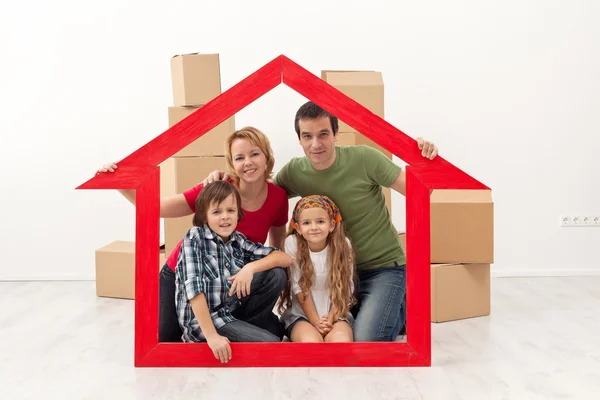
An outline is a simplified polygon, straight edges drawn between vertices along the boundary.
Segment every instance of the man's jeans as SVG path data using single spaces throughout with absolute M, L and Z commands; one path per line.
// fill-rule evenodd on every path
M 355 316 L 355 322 L 353 326 L 354 342 L 395 341 L 406 320 L 406 306 L 405 302 L 406 282 L 405 265 L 400 266 L 396 266 L 359 272 L 358 304 L 353 308 L 352 312 Z
M 219 334 L 226 336 L 232 341 L 238 341 L 234 338 L 243 338 L 248 339 L 239 341 L 281 341 L 285 332 L 283 325 L 279 323 L 278 319 L 272 311 L 286 283 L 287 276 L 285 270 L 281 268 L 275 268 L 254 274 L 251 286 L 251 294 L 242 299 L 240 304 L 232 314 L 239 321 L 227 324 L 218 330 Z M 178 322 L 175 304 L 175 273 L 165 264 L 160 273 L 159 330 L 159 342 L 181 342 L 182 332 Z

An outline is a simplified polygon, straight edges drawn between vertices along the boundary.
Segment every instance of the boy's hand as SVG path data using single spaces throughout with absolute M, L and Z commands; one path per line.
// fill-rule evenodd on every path
M 238 299 L 250 295 L 251 283 L 253 278 L 254 272 L 251 263 L 250 263 L 245 266 L 235 275 L 228 278 L 228 281 L 234 281 L 229 291 L 229 296 L 232 296 L 236 292 Z
M 229 339 L 225 337 L 218 334 L 216 334 L 213 336 L 207 337 L 207 343 L 213 352 L 214 356 L 223 363 L 227 363 L 231 359 L 232 355 Z

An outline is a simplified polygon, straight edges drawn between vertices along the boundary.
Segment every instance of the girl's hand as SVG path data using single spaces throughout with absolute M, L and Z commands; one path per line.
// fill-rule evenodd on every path
M 216 334 L 213 336 L 207 337 L 207 342 L 212 351 L 214 356 L 223 363 L 227 363 L 231 359 L 232 355 L 229 339 L 225 337 L 218 334 Z
M 315 325 L 314 325 L 317 330 L 322 336 L 326 336 L 331 330 L 332 328 L 332 324 L 329 324 L 327 316 L 324 316 L 319 319 Z
M 229 291 L 229 296 L 233 296 L 233 293 L 237 293 L 237 297 L 240 299 L 250 294 L 251 284 L 253 278 L 254 272 L 250 263 L 244 267 L 235 275 L 226 279 L 229 281 L 234 281 Z

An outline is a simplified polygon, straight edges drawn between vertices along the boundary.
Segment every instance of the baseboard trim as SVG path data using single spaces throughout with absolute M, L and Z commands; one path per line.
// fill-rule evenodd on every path
M 555 277 L 596 276 L 600 276 L 600 269 L 508 269 L 498 268 L 496 269 L 492 268 L 491 275 L 494 278 L 503 278 L 526 277 Z
M 558 277 L 581 276 L 600 276 L 600 269 L 514 269 L 492 268 L 491 275 L 494 278 L 538 277 Z M 3 281 L 95 281 L 95 275 L 75 274 L 0 274 L 0 282 Z
M 95 275 L 75 274 L 0 274 L 0 281 L 95 281 Z

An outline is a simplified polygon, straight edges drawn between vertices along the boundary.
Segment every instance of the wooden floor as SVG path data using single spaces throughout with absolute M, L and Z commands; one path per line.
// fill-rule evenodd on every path
M 492 314 L 488 317 L 432 325 L 433 366 L 429 368 L 328 368 L 270 369 L 136 369 L 132 367 L 133 345 L 133 301 L 96 298 L 94 282 L 0 282 L 0 399 L 229 399 L 417 399 L 600 399 L 600 277 L 568 278 L 500 278 L 492 280 Z

